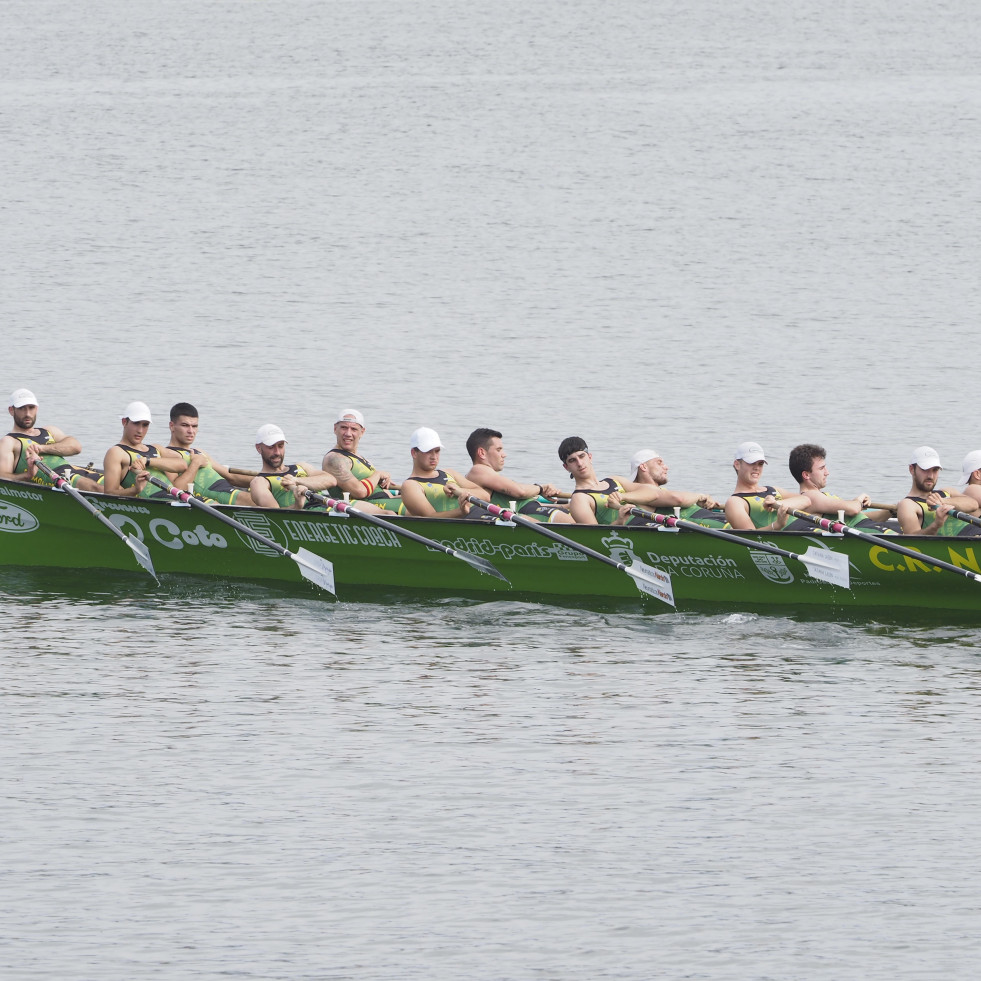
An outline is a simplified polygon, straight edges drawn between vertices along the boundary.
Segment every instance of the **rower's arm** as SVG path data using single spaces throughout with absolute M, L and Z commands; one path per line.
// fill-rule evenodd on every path
M 315 492 L 336 487 L 339 483 L 332 474 L 323 470 L 319 470 L 306 463 L 301 462 L 297 465 L 307 473 L 304 476 L 296 478 L 296 482 L 310 490 Z
M 753 530 L 755 526 L 750 517 L 749 505 L 744 498 L 732 496 L 727 499 L 724 508 L 724 512 L 728 523 L 733 529 L 742 530 Z
M 371 486 L 370 492 L 364 482 L 354 476 L 352 461 L 343 455 L 329 451 L 325 456 L 323 462 L 323 471 L 333 476 L 335 480 L 335 486 L 340 490 L 347 493 L 351 499 L 365 499 L 375 488 L 380 477 L 379 472 L 375 471 L 366 480 Z
M 923 513 L 918 503 L 905 498 L 897 504 L 897 517 L 901 532 L 906 535 L 934 534 L 934 530 L 927 531 L 922 525 Z M 935 520 L 929 528 L 939 528 L 942 522 Z
M 502 494 L 513 500 L 537 497 L 542 489 L 536 484 L 524 484 L 511 480 L 488 466 L 474 467 L 467 475 L 467 479 L 478 484 L 486 490 Z
M 137 497 L 146 482 L 147 470 L 136 470 L 137 481 L 127 489 L 121 486 L 126 474 L 132 467 L 130 455 L 117 446 L 113 446 L 106 453 L 103 464 L 104 478 L 103 489 L 105 493 L 122 497 Z
M 39 455 L 55 455 L 65 457 L 77 455 L 81 452 L 81 444 L 75 437 L 66 435 L 54 427 L 48 427 L 48 432 L 53 438 L 54 442 L 43 444 L 37 444 Z
M 569 508 L 569 512 L 576 523 L 596 525 L 598 522 L 595 509 L 596 505 L 595 500 L 588 494 L 575 494 L 570 498 Z
M 172 481 L 173 485 L 181 490 L 189 491 L 192 484 L 198 471 L 210 461 L 206 454 L 200 452 L 196 452 L 191 455 L 190 461 L 187 464 L 185 470 L 182 472 Z M 179 456 L 172 451 L 168 451 L 168 457 Z
M 26 471 L 18 474 L 14 472 L 22 445 L 20 440 L 5 434 L 0 441 L 0 477 L 14 481 L 28 481 L 29 477 Z
M 835 515 L 842 510 L 846 516 L 852 517 L 862 512 L 867 505 L 868 499 L 867 495 L 862 495 L 850 500 L 844 500 L 824 494 L 819 491 L 809 491 L 804 494 L 809 503 L 802 508 L 814 514 L 830 514 Z

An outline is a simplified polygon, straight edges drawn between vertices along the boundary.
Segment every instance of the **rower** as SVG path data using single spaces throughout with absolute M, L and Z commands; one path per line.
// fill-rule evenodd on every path
M 366 430 L 364 418 L 361 412 L 355 409 L 344 409 L 339 414 L 333 428 L 336 441 L 335 446 L 324 455 L 322 466 L 324 471 L 334 476 L 338 490 L 345 492 L 351 500 L 368 500 L 382 509 L 401 514 L 405 510 L 399 495 L 399 485 L 393 482 L 389 473 L 375 468 L 369 461 L 359 454 L 359 444 Z
M 522 484 L 505 477 L 502 472 L 507 454 L 503 447 L 501 432 L 487 428 L 477 428 L 467 438 L 466 448 L 473 464 L 466 477 L 490 492 L 490 501 L 500 507 L 509 508 L 513 506 L 517 512 L 534 520 L 546 523 L 570 523 L 574 521 L 567 509 L 554 502 L 559 492 L 552 484 Z
M 868 511 L 872 498 L 866 493 L 862 493 L 851 499 L 845 500 L 825 492 L 830 476 L 826 461 L 826 449 L 816 444 L 799 444 L 792 449 L 789 456 L 789 470 L 798 484 L 800 493 L 807 497 L 809 502 L 805 509 L 812 514 L 836 517 L 843 512 L 845 525 L 874 533 L 891 532 L 883 523 L 890 518 L 890 511 L 879 509 Z M 814 525 L 801 519 L 791 521 L 785 526 L 785 530 L 814 532 Z
M 8 410 L 13 420 L 11 430 L 0 439 L 0 477 L 16 481 L 29 481 L 49 486 L 53 483 L 44 473 L 33 466 L 32 460 L 45 456 L 44 463 L 73 486 L 83 490 L 98 490 L 99 471 L 74 465 L 64 458 L 78 455 L 82 449 L 77 438 L 65 434 L 56 426 L 36 427 L 38 401 L 33 392 L 25 388 L 19 388 L 10 395 Z
M 249 486 L 253 502 L 259 507 L 303 509 L 306 503 L 305 490 L 320 491 L 336 486 L 337 481 L 332 475 L 303 462 L 285 465 L 285 448 L 287 441 L 282 429 L 274 423 L 267 423 L 257 430 L 255 447 L 262 460 L 262 471 L 252 479 Z
M 980 504 L 974 497 L 960 492 L 959 488 L 949 487 L 938 490 L 937 485 L 942 467 L 937 451 L 928 446 L 922 446 L 913 451 L 908 469 L 912 480 L 910 492 L 897 504 L 897 517 L 902 533 L 908 535 L 938 535 L 948 537 L 977 537 L 970 529 L 981 534 L 981 529 L 971 524 L 949 517 L 951 510 L 963 511 L 969 514 L 976 514 Z M 927 524 L 927 516 L 933 513 L 933 519 Z
M 810 502 L 808 497 L 802 494 L 796 494 L 778 487 L 760 484 L 764 468 L 767 462 L 762 448 L 757 442 L 745 441 L 737 447 L 733 464 L 737 478 L 735 490 L 725 503 L 725 514 L 732 529 L 774 531 L 785 529 L 788 518 L 786 509 L 807 509 Z M 780 504 L 786 505 L 782 514 L 778 509 Z
M 618 501 L 651 508 L 660 513 L 672 513 L 675 508 L 680 508 L 680 517 L 707 527 L 723 528 L 726 524 L 726 519 L 720 503 L 707 493 L 665 490 L 669 469 L 660 455 L 654 449 L 643 449 L 634 453 L 630 460 L 630 481 L 635 484 L 634 489 L 611 495 L 610 506 Z M 643 518 L 633 517 L 627 523 L 645 525 L 653 523 Z
M 407 512 L 412 515 L 437 518 L 467 518 L 471 507 L 466 497 L 473 495 L 486 500 L 490 496 L 484 488 L 454 470 L 439 468 L 442 444 L 437 432 L 427 427 L 421 427 L 413 432 L 410 438 L 410 451 L 413 462 L 412 473 L 402 482 L 401 489 L 402 500 Z
M 188 467 L 172 481 L 175 486 L 217 504 L 246 506 L 254 504 L 247 488 L 250 482 L 249 477 L 231 473 L 227 467 L 216 462 L 205 452 L 193 446 L 198 433 L 199 423 L 198 409 L 188 402 L 178 402 L 170 410 L 170 441 L 164 451 L 167 456 L 178 456 Z
M 186 463 L 172 454 L 166 454 L 163 445 L 144 443 L 152 420 L 149 407 L 141 401 L 133 401 L 125 407 L 122 418 L 123 430 L 120 442 L 109 448 L 104 457 L 104 492 L 115 496 L 165 499 L 169 497 L 166 491 L 148 483 L 151 469 L 155 475 L 170 484 L 170 475 L 182 473 L 186 468 Z
M 981 505 L 981 450 L 975 450 L 967 454 L 963 460 L 960 487 L 962 493 L 973 498 Z
M 575 488 L 570 499 L 569 510 L 574 521 L 581 524 L 623 524 L 632 505 L 615 503 L 620 499 L 614 496 L 614 503 L 609 502 L 610 495 L 621 495 L 636 488 L 637 484 L 620 476 L 612 476 L 601 479 L 597 477 L 592 461 L 592 456 L 584 439 L 578 436 L 569 436 L 559 444 L 558 454 L 563 466 L 575 482 Z

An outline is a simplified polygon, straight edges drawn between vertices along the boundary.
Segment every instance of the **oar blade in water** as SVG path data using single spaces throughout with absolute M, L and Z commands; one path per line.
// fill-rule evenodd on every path
M 324 590 L 336 596 L 333 564 L 327 560 L 305 549 L 301 548 L 291 555 L 298 566 L 303 576 Z
M 464 550 L 452 550 L 449 554 L 465 562 L 474 568 L 481 572 L 498 578 L 510 584 L 508 579 L 489 561 Z
M 124 540 L 134 553 L 137 560 L 142 567 L 152 576 L 157 579 L 149 551 L 145 544 L 137 539 L 132 535 L 125 535 Z
M 633 578 L 639 590 L 673 607 L 675 603 L 670 573 L 664 571 L 640 562 L 634 562 L 624 570 Z
M 830 550 L 811 546 L 799 557 L 814 578 L 848 589 L 850 585 L 849 563 L 847 555 Z

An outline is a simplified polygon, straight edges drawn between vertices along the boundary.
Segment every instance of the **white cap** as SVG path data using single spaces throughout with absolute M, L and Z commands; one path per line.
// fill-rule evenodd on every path
M 975 450 L 967 454 L 963 461 L 962 466 L 961 484 L 966 486 L 969 483 L 971 476 L 976 470 L 981 469 L 981 450 Z
M 748 463 L 767 462 L 764 451 L 760 444 L 750 441 L 740 443 L 736 450 L 734 459 L 743 461 Z
M 262 426 L 257 430 L 256 437 L 256 444 L 260 443 L 268 446 L 272 446 L 280 442 L 287 442 L 285 435 L 280 427 L 275 424 L 270 423 Z
M 410 440 L 410 448 L 416 448 L 423 452 L 427 452 L 437 448 L 442 448 L 442 443 L 437 433 L 432 429 L 425 427 L 420 427 L 412 433 Z
M 354 422 L 364 428 L 365 424 L 362 413 L 354 409 L 344 409 L 339 414 L 334 423 L 347 422 Z
M 21 388 L 14 391 L 10 396 L 9 407 L 13 407 L 18 408 L 27 405 L 38 405 L 37 399 L 33 392 L 25 388 Z
M 126 406 L 123 413 L 122 418 L 126 418 L 131 422 L 152 421 L 149 407 L 144 402 L 138 401 L 133 401 Z
M 629 466 L 630 468 L 630 480 L 635 482 L 640 465 L 652 459 L 659 458 L 660 454 L 656 451 L 651 449 L 643 449 L 634 453 L 630 460 Z
M 918 465 L 921 469 L 928 470 L 936 468 L 943 468 L 936 450 L 928 446 L 920 446 L 913 451 L 910 461 L 910 465 Z

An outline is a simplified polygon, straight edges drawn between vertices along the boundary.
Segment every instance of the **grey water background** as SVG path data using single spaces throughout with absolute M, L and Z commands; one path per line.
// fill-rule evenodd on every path
M 91 460 L 118 438 L 121 408 L 134 397 L 150 403 L 159 440 L 170 403 L 188 398 L 202 410 L 201 444 L 227 463 L 249 465 L 258 424 L 280 422 L 294 459 L 320 460 L 336 410 L 354 404 L 368 416 L 363 451 L 401 476 L 408 471 L 407 434 L 422 423 L 439 429 L 447 466 L 465 467 L 463 440 L 477 424 L 502 428 L 517 477 L 562 481 L 554 447 L 569 433 L 587 437 L 600 473 L 623 473 L 635 448 L 655 447 L 671 465 L 673 485 L 727 494 L 733 446 L 755 437 L 771 454 L 770 481 L 787 483 L 786 451 L 802 439 L 827 444 L 835 491 L 901 497 L 912 446 L 934 444 L 955 480 L 963 454 L 979 446 L 969 377 L 979 299 L 979 20 L 975 3 L 535 2 L 4 2 L 0 3 L 1 386 L 34 388 L 45 420 L 77 435 Z M 895 610 L 877 619 L 607 611 L 449 598 L 325 603 L 309 594 L 237 585 L 6 571 L 1 578 L 0 965 L 6 978 L 971 978 L 978 960 L 979 667 L 975 629 Z

